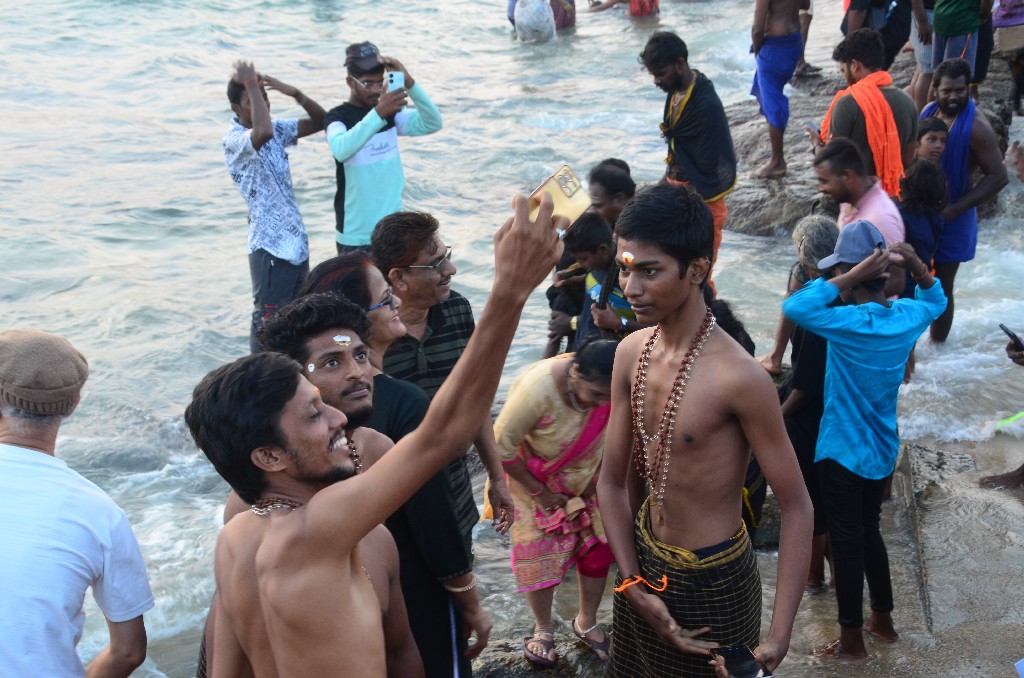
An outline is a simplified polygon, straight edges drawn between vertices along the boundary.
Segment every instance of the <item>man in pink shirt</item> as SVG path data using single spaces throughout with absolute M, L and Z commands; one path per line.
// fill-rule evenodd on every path
M 819 190 L 840 204 L 840 212 L 837 222 L 841 231 L 847 224 L 860 220 L 869 221 L 884 236 L 886 247 L 905 240 L 905 227 L 897 206 L 885 191 L 877 178 L 867 176 L 865 162 L 856 145 L 847 138 L 835 138 L 821 149 L 813 162 Z M 888 297 L 899 294 L 905 282 L 902 268 L 893 263 L 894 268 L 887 282 L 885 291 Z

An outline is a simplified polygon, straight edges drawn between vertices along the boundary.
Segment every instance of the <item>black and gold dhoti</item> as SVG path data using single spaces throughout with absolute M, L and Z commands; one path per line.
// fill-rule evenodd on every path
M 637 515 L 635 523 L 635 541 L 641 576 L 652 582 L 660 582 L 662 575 L 668 575 L 668 586 L 664 592 L 647 591 L 660 597 L 682 629 L 712 628 L 702 638 L 716 642 L 723 646 L 747 645 L 752 649 L 759 644 L 761 613 L 761 585 L 755 556 L 748 536 L 742 524 L 736 536 L 718 545 L 702 549 L 695 553 L 660 542 L 653 535 L 650 520 L 650 496 Z M 712 657 L 685 654 L 662 642 L 651 628 L 634 610 L 623 593 L 615 593 L 613 604 L 613 627 L 610 675 L 620 678 L 701 678 L 714 676 L 713 668 L 707 663 Z

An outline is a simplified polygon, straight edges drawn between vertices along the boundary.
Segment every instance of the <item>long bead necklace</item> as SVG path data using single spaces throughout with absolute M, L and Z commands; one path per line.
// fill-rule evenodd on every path
M 255 515 L 263 517 L 270 515 L 273 511 L 281 509 L 293 510 L 303 505 L 303 503 L 280 497 L 267 497 L 259 500 L 251 505 L 250 509 Z
M 631 394 L 634 433 L 633 458 L 639 475 L 649 483 L 656 502 L 659 523 L 664 524 L 663 504 L 668 475 L 675 416 L 683 396 L 694 364 L 715 327 L 717 321 L 709 308 L 701 326 L 682 359 L 655 433 L 649 436 L 644 426 L 644 415 L 647 374 L 652 351 L 660 336 L 660 326 L 655 329 L 645 346 L 638 362 L 636 382 Z

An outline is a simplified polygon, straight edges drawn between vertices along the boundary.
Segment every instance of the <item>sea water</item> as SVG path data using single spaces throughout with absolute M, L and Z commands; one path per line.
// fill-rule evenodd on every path
M 244 205 L 225 169 L 220 140 L 232 117 L 224 91 L 235 59 L 244 58 L 329 108 L 346 100 L 344 47 L 366 39 L 403 62 L 444 113 L 444 130 L 430 137 L 402 139 L 407 206 L 437 214 L 459 270 L 454 285 L 481 310 L 491 281 L 493 231 L 508 215 L 511 195 L 528 191 L 564 160 L 581 173 L 610 155 L 625 159 L 639 182 L 654 182 L 663 171 L 664 143 L 657 131 L 664 99 L 635 58 L 653 29 L 674 29 L 689 43 L 691 64 L 709 75 L 726 104 L 747 99 L 754 63 L 748 52 L 751 2 L 663 0 L 659 19 L 632 22 L 619 11 L 579 16 L 578 26 L 546 44 L 515 43 L 501 2 L 283 1 L 196 0 L 68 2 L 3 3 L 0 103 L 5 130 L 0 189 L 2 328 L 33 326 L 66 336 L 89 358 L 91 373 L 80 409 L 64 426 L 57 453 L 107 491 L 128 513 L 139 537 L 158 605 L 146 615 L 151 655 L 138 675 L 180 677 L 192 673 L 199 633 L 213 589 L 212 558 L 226 487 L 191 441 L 180 417 L 195 384 L 210 369 L 246 353 L 251 304 Z M 1002 217 L 984 223 L 976 260 L 960 269 L 954 329 L 945 347 L 919 343 L 916 375 L 901 397 L 900 423 L 903 436 L 982 440 L 993 435 L 995 421 L 1024 408 L 1020 377 L 1005 358 L 999 322 L 1024 332 L 1024 306 L 1018 290 L 1024 271 L 1020 184 L 1014 179 L 1000 198 Z M 719 293 L 733 303 L 763 352 L 770 344 L 794 248 L 788 238 L 756 238 L 726 232 L 716 273 Z M 321 134 L 289 150 L 296 192 L 310 235 L 312 264 L 334 254 L 334 163 Z M 499 402 L 514 373 L 539 356 L 546 339 L 547 305 L 538 291 L 525 313 L 505 370 Z M 839 10 L 820 0 L 808 60 L 829 69 Z M 92 604 L 81 653 L 88 660 L 106 641 L 103 619 Z M 294 102 L 271 91 L 272 114 L 279 117 L 302 114 Z M 741 181 L 749 181 L 750 162 L 741 159 Z

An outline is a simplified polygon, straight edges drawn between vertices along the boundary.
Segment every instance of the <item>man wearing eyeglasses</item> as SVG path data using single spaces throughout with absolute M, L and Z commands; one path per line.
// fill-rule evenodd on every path
M 398 212 L 382 218 L 373 231 L 371 255 L 401 301 L 399 314 L 408 334 L 393 342 L 384 357 L 384 371 L 390 376 L 414 383 L 433 398 L 452 370 L 467 346 L 475 325 L 472 308 L 468 300 L 451 288 L 451 281 L 457 270 L 451 259 L 452 248 L 440 238 L 438 221 L 431 215 L 418 212 Z M 490 482 L 488 498 L 493 509 L 495 528 L 504 532 L 512 523 L 514 508 L 505 479 L 493 434 L 492 422 L 489 413 L 481 421 L 481 428 L 474 443 Z M 479 518 L 468 466 L 463 456 L 447 466 L 456 505 L 457 515 L 468 550 L 472 545 L 472 530 Z
M 419 136 L 433 133 L 442 128 L 442 119 L 437 107 L 397 59 L 381 56 L 376 46 L 369 42 L 350 45 L 346 50 L 347 83 L 350 89 L 349 100 L 329 111 L 325 119 L 327 140 L 336 163 L 337 192 L 335 197 L 336 241 L 338 253 L 367 246 L 374 226 L 382 217 L 402 209 L 402 193 L 404 186 L 404 173 L 399 153 L 398 136 Z M 388 92 L 386 71 L 404 74 L 405 86 Z M 410 96 L 416 108 L 405 107 Z

